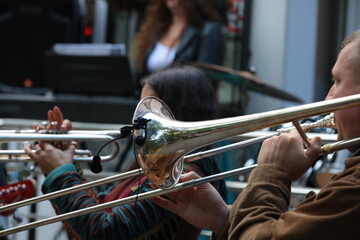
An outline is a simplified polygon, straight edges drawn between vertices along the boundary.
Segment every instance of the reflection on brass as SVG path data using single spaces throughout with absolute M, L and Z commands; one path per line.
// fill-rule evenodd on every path
M 158 154 L 147 154 L 145 158 L 145 165 L 148 168 L 144 169 L 143 169 L 145 173 L 151 181 L 153 183 L 157 186 L 161 186 L 169 177 L 172 170 L 172 162 L 170 162 L 174 159 L 174 155 Z

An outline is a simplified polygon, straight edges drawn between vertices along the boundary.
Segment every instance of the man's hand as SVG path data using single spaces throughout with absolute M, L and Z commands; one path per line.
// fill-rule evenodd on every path
M 284 133 L 279 136 L 273 137 L 264 141 L 259 153 L 258 160 L 258 164 L 273 164 L 287 173 L 288 173 L 290 179 L 293 181 L 297 179 L 303 175 L 318 157 L 321 151 L 321 137 L 316 137 L 310 141 L 310 144 L 305 151 L 304 146 L 302 139 L 297 131 L 294 130 L 289 133 Z

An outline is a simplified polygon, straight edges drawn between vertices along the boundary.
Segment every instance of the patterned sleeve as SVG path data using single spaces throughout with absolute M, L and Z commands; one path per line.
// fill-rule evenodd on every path
M 131 239 L 146 235 L 152 239 L 170 239 L 170 236 L 176 232 L 180 222 L 180 218 L 166 210 L 157 206 L 147 199 L 132 203 L 80 216 L 66 221 L 65 226 L 76 237 L 82 239 Z M 42 189 L 43 193 L 47 193 L 74 186 L 83 183 L 80 176 L 72 164 L 66 164 L 54 170 L 46 177 Z M 87 208 L 97 204 L 97 199 L 88 191 L 81 191 L 53 199 L 51 202 L 57 214 L 65 213 L 80 209 Z M 147 180 L 141 187 L 140 192 L 146 192 L 151 190 L 150 184 Z

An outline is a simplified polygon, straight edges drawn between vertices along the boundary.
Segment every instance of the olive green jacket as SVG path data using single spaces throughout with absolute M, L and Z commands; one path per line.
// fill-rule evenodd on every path
M 317 240 L 344 239 L 349 240 L 356 239 L 360 239 L 360 157 L 354 157 L 346 160 L 345 165 L 345 170 L 339 173 L 332 178 L 331 182 L 324 186 L 318 194 L 311 192 L 307 195 L 306 199 L 293 210 L 288 210 L 291 186 L 291 182 L 287 177 L 285 173 L 276 168 L 271 165 L 261 165 L 254 169 L 249 179 L 247 186 L 239 196 L 232 207 L 227 227 L 216 239 L 249 240 L 255 239 L 292 240 L 308 240 L 312 239 Z

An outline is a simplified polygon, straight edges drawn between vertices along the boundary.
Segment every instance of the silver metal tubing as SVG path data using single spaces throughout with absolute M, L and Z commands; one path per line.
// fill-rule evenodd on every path
M 19 162 L 27 162 L 31 161 L 31 160 L 28 155 L 23 151 L 25 150 L 19 150 L 13 149 L 15 150 L 0 150 L 0 163 Z M 90 161 L 93 159 L 88 157 L 93 156 L 93 154 L 90 150 L 86 149 L 76 149 L 75 151 L 73 160 L 76 161 Z M 109 156 L 104 156 L 105 160 L 101 159 L 104 161 L 107 160 L 111 157 Z M 31 151 L 34 153 L 37 151 L 33 150 Z
M 184 162 L 190 162 L 201 159 L 218 154 L 248 146 L 259 143 L 263 142 L 265 140 L 274 136 L 277 136 L 283 133 L 289 132 L 296 127 L 288 127 L 286 128 L 282 128 L 277 130 L 270 133 L 262 132 L 262 135 L 238 142 L 230 144 L 220 147 L 205 151 L 202 151 L 184 156 Z M 324 127 L 330 128 L 335 127 L 334 119 L 332 113 L 313 123 L 307 123 L 301 124 L 301 128 L 305 131 L 309 131 L 315 128 Z M 326 153 L 324 149 L 324 154 Z
M 234 192 L 239 193 L 247 186 L 247 182 L 230 181 L 226 181 L 226 186 L 228 190 Z M 299 195 L 303 196 L 307 194 L 311 191 L 317 193 L 321 190 L 318 188 L 314 188 L 296 187 L 291 187 L 291 193 L 294 195 Z
M 0 207 L 0 212 L 3 212 L 20 207 L 51 199 L 57 197 L 74 192 L 86 189 L 108 183 L 125 178 L 135 176 L 136 174 L 143 173 L 143 171 L 141 168 L 137 170 L 133 170 L 128 173 L 124 173 L 118 174 L 114 176 L 104 178 L 77 186 L 51 193 L 45 195 L 24 200 Z M 256 143 L 260 143 L 266 139 L 289 131 L 295 128 L 292 127 L 284 128 L 270 134 L 266 134 L 255 138 L 242 141 L 216 148 L 205 151 L 201 151 L 196 153 L 184 156 L 184 161 L 188 163 L 194 161 L 219 154 L 229 151 L 252 145 Z M 352 139 L 350 143 L 346 143 L 346 141 L 342 141 L 342 144 L 338 144 L 336 143 L 324 145 L 323 148 L 322 154 L 330 153 L 344 149 L 349 147 L 350 144 L 356 144 L 358 143 Z M 307 130 L 318 127 L 318 122 L 314 122 L 316 123 L 312 123 L 311 128 L 307 123 L 305 126 Z M 360 142 L 360 137 L 358 141 Z
M 197 149 L 241 134 L 289 122 L 293 122 L 308 117 L 329 113 L 347 108 L 360 106 L 360 94 L 340 98 L 276 110 L 260 113 L 214 120 L 189 122 L 177 121 L 171 118 L 171 113 L 167 106 L 160 100 L 154 97 L 149 97 L 142 99 L 139 103 L 134 115 L 133 119 L 140 119 L 140 124 L 147 124 L 139 129 L 134 129 L 133 134 L 136 139 L 148 139 L 140 144 L 135 144 L 135 155 L 145 174 L 152 183 L 160 188 L 170 188 L 179 180 L 183 167 L 183 157 Z
M 100 204 L 90 207 L 63 214 L 46 219 L 37 221 L 19 226 L 13 228 L 0 231 L 0 237 L 15 233 L 22 231 L 28 230 L 42 226 L 65 220 L 76 217 L 86 214 L 122 205 L 144 199 L 162 195 L 165 194 L 195 186 L 229 177 L 237 175 L 246 172 L 250 171 L 257 166 L 252 164 L 252 166 L 241 168 L 236 169 L 197 179 L 189 181 L 176 184 L 173 188 L 164 190 L 165 189 L 158 189 L 136 195 L 120 199 L 106 203 Z
M 141 140 L 142 136 L 146 140 L 144 144 L 135 144 L 135 151 L 144 173 L 152 183 L 161 188 L 163 188 L 107 203 L 98 205 L 88 208 L 79 210 L 14 228 L 1 231 L 0 236 L 6 235 L 20 231 L 26 230 L 75 217 L 92 212 L 117 206 L 133 201 L 165 194 L 182 189 L 231 176 L 237 175 L 246 171 L 253 169 L 256 165 L 251 166 L 222 173 L 187 182 L 176 184 L 180 177 L 183 165 L 182 158 L 189 153 L 203 146 L 207 145 L 245 133 L 319 114 L 331 112 L 351 107 L 360 106 L 360 94 L 342 98 L 274 111 L 231 118 L 199 122 L 181 122 L 167 118 L 172 112 L 166 112 L 162 103 L 154 98 L 145 98 L 139 105 L 139 107 L 134 116 L 134 119 L 141 119 L 137 124 L 140 128 L 133 131 L 134 138 Z M 356 140 L 351 144 L 359 144 Z M 54 139 L 47 139 L 41 139 L 51 141 Z M 141 125 L 144 121 L 147 125 Z M 162 179 L 156 179 L 159 175 Z M 161 113 L 166 116 L 158 115 Z M 345 143 L 340 145 L 344 147 Z M 330 145 L 329 149 L 333 149 Z
M 97 131 L 75 130 L 71 130 L 64 133 L 54 134 L 56 133 L 46 133 L 38 132 L 34 130 L 0 130 L 0 142 L 14 142 L 37 141 L 110 141 L 120 136 L 120 131 L 111 131 L 103 130 Z M 6 156 L 1 158 L 0 159 L 0 163 L 15 162 L 25 162 L 32 161 L 27 155 L 24 150 L 0 150 L 0 156 Z M 90 150 L 86 150 L 76 149 L 74 156 L 74 161 L 78 161 L 91 162 L 93 154 Z M 113 141 L 112 144 L 114 147 L 112 154 L 101 156 L 101 161 L 104 162 L 112 160 L 119 154 L 120 150 L 120 146 L 118 141 Z
M 108 141 L 120 136 L 120 131 L 107 131 L 103 130 L 97 131 L 89 131 L 71 130 L 61 134 L 45 133 L 37 132 L 33 130 L 0 130 L 0 142 L 6 142 L 19 141 L 17 142 L 26 141 Z
M 27 199 L 2 206 L 0 206 L 0 212 L 4 212 L 21 207 L 37 203 L 43 201 L 48 200 L 65 195 L 71 193 L 76 192 L 87 189 L 104 184 L 110 183 L 126 178 L 135 176 L 142 173 L 142 169 L 136 169 L 121 174 L 117 174 L 117 175 L 104 178 L 72 187 L 70 188 L 63 189 L 58 191 Z

